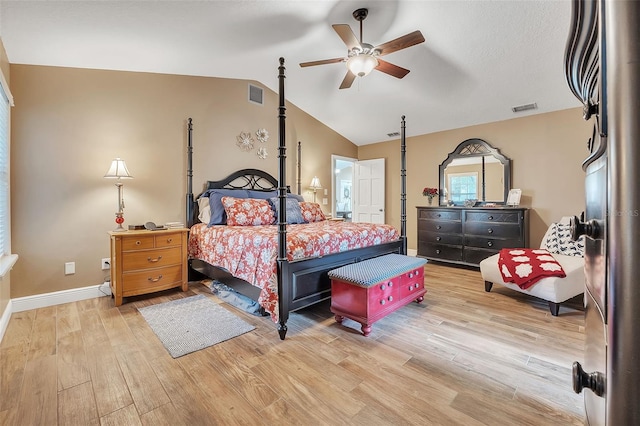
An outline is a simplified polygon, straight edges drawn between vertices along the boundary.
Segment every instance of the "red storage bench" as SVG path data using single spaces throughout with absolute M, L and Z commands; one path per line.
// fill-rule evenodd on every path
M 340 324 L 345 317 L 360 323 L 363 336 L 369 336 L 373 323 L 414 300 L 419 303 L 423 301 L 426 290 L 424 286 L 424 266 L 428 260 L 397 254 L 390 254 L 343 266 L 327 273 L 331 280 L 331 312 L 335 314 L 335 319 Z

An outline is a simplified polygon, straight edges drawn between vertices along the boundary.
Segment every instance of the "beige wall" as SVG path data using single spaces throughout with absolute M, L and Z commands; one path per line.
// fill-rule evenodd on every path
M 8 272 L 4 277 L 0 278 L 0 319 L 4 314 L 11 297 L 11 272 Z M 10 67 L 5 49 L 1 39 L 0 42 L 0 70 L 10 86 Z
M 265 104 L 261 106 L 247 102 L 248 82 L 241 80 L 21 65 L 11 64 L 12 90 L 16 105 L 12 113 L 12 249 L 21 256 L 13 271 L 11 294 L 12 298 L 100 284 L 107 276 L 100 268 L 100 259 L 109 256 L 108 231 L 114 228 L 114 214 L 117 208 L 117 192 L 113 181 L 102 178 L 113 158 L 122 157 L 135 179 L 124 181 L 125 225 L 184 220 L 186 176 L 187 117 L 194 119 L 194 193 L 199 193 L 206 179 L 220 179 L 238 168 L 261 168 L 277 176 L 277 94 L 265 88 Z M 303 195 L 311 201 L 312 195 L 305 188 L 316 174 L 322 182 L 331 182 L 331 153 L 355 158 L 357 147 L 296 107 L 287 104 L 287 181 L 295 189 L 296 141 L 303 143 L 302 170 Z M 236 145 L 236 136 L 242 131 L 254 132 L 260 128 L 268 129 L 270 137 L 266 144 L 269 154 L 266 160 L 259 159 L 255 151 L 241 152 Z M 64 276 L 64 262 L 76 262 L 76 274 Z
M 421 195 L 423 187 L 438 187 L 438 166 L 459 143 L 470 138 L 484 139 L 512 160 L 512 188 L 522 188 L 521 206 L 530 207 L 530 245 L 538 246 L 549 224 L 563 216 L 578 215 L 584 208 L 584 174 L 581 168 L 582 161 L 587 157 L 586 142 L 591 135 L 593 122 L 584 122 L 580 107 L 551 113 L 541 114 L 425 135 L 407 138 L 407 236 L 409 249 L 417 249 L 416 206 L 427 206 L 427 199 Z M 400 142 L 396 140 L 358 147 L 358 159 L 386 158 L 386 201 L 387 223 L 400 226 Z M 407 132 L 410 133 L 411 118 L 407 118 Z

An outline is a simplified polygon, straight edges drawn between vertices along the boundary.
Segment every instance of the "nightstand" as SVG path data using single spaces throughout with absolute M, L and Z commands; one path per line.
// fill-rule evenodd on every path
M 183 291 L 188 291 L 187 264 L 187 229 L 180 228 L 154 231 L 144 230 L 137 231 L 109 232 L 111 251 L 111 288 L 116 306 L 120 306 L 124 297 L 145 294 L 176 287 L 181 287 Z

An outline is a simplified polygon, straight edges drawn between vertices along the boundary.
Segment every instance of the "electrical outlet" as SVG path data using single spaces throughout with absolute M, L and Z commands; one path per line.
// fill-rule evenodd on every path
M 109 270 L 110 268 L 110 263 L 111 259 L 109 258 L 102 258 L 101 262 L 101 266 L 102 270 Z
M 65 265 L 65 275 L 68 275 L 75 274 L 75 262 L 66 262 Z

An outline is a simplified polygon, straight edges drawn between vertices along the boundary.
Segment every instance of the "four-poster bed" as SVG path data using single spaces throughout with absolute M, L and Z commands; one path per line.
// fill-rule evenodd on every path
M 348 264 L 391 253 L 406 254 L 406 224 L 405 121 L 403 115 L 401 125 L 401 232 L 388 225 L 339 222 L 326 220 L 313 223 L 291 224 L 287 218 L 292 197 L 286 184 L 286 163 L 284 73 L 284 59 L 280 58 L 279 74 L 278 143 L 279 173 L 277 179 L 264 171 L 253 169 L 240 170 L 219 181 L 208 181 L 204 192 L 195 197 L 192 192 L 193 162 L 193 131 L 192 120 L 188 119 L 188 157 L 186 211 L 188 225 L 191 230 L 189 240 L 190 270 L 222 282 L 241 294 L 259 302 L 278 324 L 279 337 L 284 340 L 290 312 L 330 298 L 331 286 L 328 271 Z M 222 195 L 217 191 L 248 191 L 249 198 L 269 199 L 276 211 L 276 225 L 254 226 L 231 226 L 221 225 L 209 226 L 198 219 L 198 198 L 204 195 L 219 197 L 228 205 L 236 200 L 226 192 Z M 244 244 L 241 251 L 212 240 L 222 235 L 230 236 L 236 245 Z M 263 261 L 276 260 L 271 272 L 258 268 Z M 297 188 L 300 193 L 300 142 L 298 142 L 298 157 Z M 261 251 L 254 254 L 248 250 L 259 246 Z

